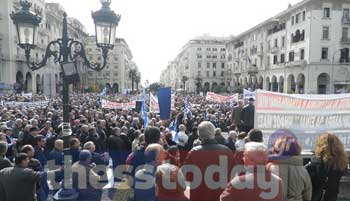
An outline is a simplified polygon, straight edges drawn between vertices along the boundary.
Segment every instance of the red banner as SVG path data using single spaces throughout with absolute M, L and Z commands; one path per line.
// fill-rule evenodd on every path
M 134 109 L 135 107 L 135 103 L 136 105 L 135 101 L 126 103 L 119 103 L 106 100 L 102 99 L 102 108 L 107 109 L 116 109 L 127 110 Z
M 206 98 L 206 100 L 213 102 L 222 103 L 227 103 L 234 102 L 238 100 L 238 94 L 235 94 L 231 96 L 225 96 L 213 93 L 214 92 L 208 92 Z

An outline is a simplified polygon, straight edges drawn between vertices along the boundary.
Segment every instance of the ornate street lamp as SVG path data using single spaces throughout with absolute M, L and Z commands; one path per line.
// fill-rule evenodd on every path
M 102 49 L 103 59 L 103 63 L 91 63 L 87 58 L 84 46 L 82 43 L 73 39 L 68 37 L 68 31 L 67 16 L 65 12 L 63 15 L 63 23 L 62 38 L 56 40 L 49 43 L 46 49 L 45 55 L 42 61 L 38 63 L 30 60 L 30 56 L 31 50 L 35 48 L 38 28 L 42 17 L 29 10 L 33 3 L 27 0 L 21 0 L 20 4 L 22 8 L 16 12 L 10 14 L 12 20 L 16 27 L 18 36 L 19 46 L 25 50 L 26 63 L 29 69 L 34 70 L 40 69 L 46 65 L 49 58 L 53 56 L 54 62 L 60 64 L 63 75 L 63 123 L 69 123 L 69 98 L 68 85 L 74 83 L 79 82 L 79 77 L 77 67 L 77 62 L 81 59 L 87 67 L 96 71 L 101 71 L 106 66 L 108 53 L 108 51 L 114 48 L 114 44 L 116 29 L 120 20 L 121 16 L 114 13 L 110 8 L 111 0 L 101 0 L 102 8 L 96 12 L 92 12 L 92 18 L 94 19 L 96 35 L 96 46 Z M 69 135 L 70 131 L 66 133 L 62 135 Z

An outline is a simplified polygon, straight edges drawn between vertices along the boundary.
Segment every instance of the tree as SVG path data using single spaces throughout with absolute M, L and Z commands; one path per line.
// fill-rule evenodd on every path
M 129 77 L 132 81 L 132 91 L 134 91 L 134 82 L 137 75 L 137 73 L 136 69 L 130 69 L 129 72 Z
M 137 92 L 139 88 L 138 86 L 140 82 L 141 78 L 140 75 L 138 75 L 135 77 L 136 87 Z
M 160 88 L 164 87 L 164 85 L 160 84 L 162 83 L 156 82 L 151 84 L 150 84 L 148 88 L 150 92 L 158 92 Z
M 200 93 L 201 89 L 202 78 L 201 77 L 197 77 L 196 79 L 197 93 L 198 95 Z
M 187 80 L 188 82 L 188 77 L 186 76 L 182 76 L 181 80 L 183 83 L 183 87 L 184 91 L 185 89 L 186 84 L 185 86 L 186 82 Z

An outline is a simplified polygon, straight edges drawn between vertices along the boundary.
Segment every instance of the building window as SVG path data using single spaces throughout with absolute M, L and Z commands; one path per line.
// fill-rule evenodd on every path
M 273 64 L 278 64 L 278 56 L 276 55 L 274 55 L 273 60 Z
M 342 40 L 344 41 L 348 39 L 348 27 L 343 27 L 342 30 Z
M 201 51 L 202 50 L 199 46 L 199 48 L 197 48 L 197 51 Z
M 207 68 L 210 68 L 210 63 L 208 61 L 207 66 Z
M 217 72 L 213 71 L 213 77 L 216 77 L 216 73 Z
M 323 17 L 326 18 L 330 18 L 330 8 L 326 7 L 324 8 Z
M 224 77 L 224 71 L 221 71 L 221 77 Z
M 226 51 L 226 48 L 221 48 L 221 51 Z
M 225 68 L 225 63 L 221 63 L 221 68 Z
M 294 51 L 291 51 L 289 54 L 289 62 L 293 62 L 294 61 L 294 57 L 295 55 Z
M 208 71 L 206 71 L 206 76 L 209 77 L 210 75 L 209 76 L 210 72 Z
M 292 18 L 292 23 L 291 21 L 292 25 L 294 25 L 294 21 L 295 17 L 293 15 Z
M 188 64 L 187 66 L 186 64 L 185 69 L 188 70 L 189 68 Z
M 202 55 L 198 54 L 197 57 L 197 59 L 202 59 Z
M 212 57 L 213 59 L 217 59 L 217 55 L 213 55 Z
M 207 55 L 206 58 L 209 59 L 211 58 L 211 55 Z
M 329 39 L 329 27 L 325 27 L 327 26 L 323 27 L 322 35 L 322 39 L 326 40 Z
M 306 11 L 303 11 L 302 14 L 302 20 L 305 21 L 306 17 Z
M 304 49 L 300 49 L 300 60 L 304 60 L 305 58 L 305 50 Z
M 278 39 L 275 39 L 274 42 L 274 47 L 276 47 L 277 49 L 278 45 Z
M 118 69 L 118 65 L 115 65 L 114 68 L 117 69 Z
M 205 50 L 210 51 L 211 51 L 211 48 L 208 48 Z
M 327 60 L 328 58 L 328 48 L 322 48 L 321 59 L 323 60 Z
M 217 48 L 214 48 L 211 50 L 216 51 L 217 51 Z
M 344 8 L 343 11 L 343 18 L 348 21 L 349 21 L 349 8 Z
M 283 63 L 285 63 L 285 54 L 281 54 L 280 58 L 280 62 Z
M 296 16 L 295 21 L 295 22 L 297 25 L 300 21 L 300 14 L 299 12 Z
M 198 71 L 197 74 L 199 76 L 201 76 L 201 71 Z
M 198 62 L 198 68 L 201 68 L 201 62 Z
M 215 62 L 212 64 L 214 69 L 215 67 L 216 69 L 216 63 Z
M 117 77 L 118 76 L 118 72 L 114 72 L 114 76 Z

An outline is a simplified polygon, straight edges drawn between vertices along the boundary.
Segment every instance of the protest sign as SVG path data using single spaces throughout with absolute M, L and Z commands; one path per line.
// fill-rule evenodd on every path
M 11 101 L 7 102 L 3 102 L 4 107 L 5 106 L 18 107 L 40 107 L 47 106 L 49 105 L 49 101 L 40 101 L 26 102 L 22 102 Z
M 350 94 L 324 95 L 297 95 L 283 94 L 259 90 L 257 91 L 255 111 L 255 128 L 261 129 L 267 135 L 272 133 L 278 129 L 288 129 L 293 131 L 304 149 L 313 149 L 318 135 L 327 132 L 333 133 L 337 134 L 347 148 L 350 149 Z
M 238 94 L 235 94 L 231 96 L 225 96 L 213 93 L 214 92 L 208 92 L 206 96 L 206 100 L 213 102 L 222 103 L 227 103 L 234 102 L 238 100 Z
M 154 94 L 150 93 L 150 112 L 155 113 L 159 113 L 160 111 L 159 109 L 158 98 L 153 95 Z
M 102 98 L 101 105 L 102 103 L 102 108 L 107 109 L 112 109 L 129 110 L 134 109 L 136 105 L 136 102 L 134 101 L 126 103 L 122 103 L 114 102 L 103 99 Z
M 253 91 L 253 92 L 249 90 L 243 89 L 243 97 L 246 101 L 247 100 L 250 98 L 254 98 L 255 100 L 256 96 L 255 98 L 256 94 L 256 91 Z

